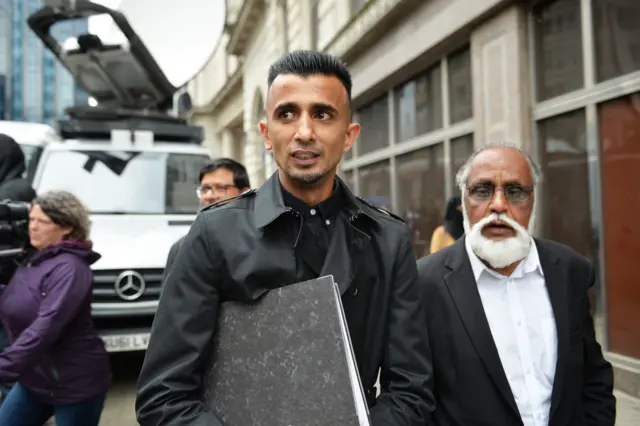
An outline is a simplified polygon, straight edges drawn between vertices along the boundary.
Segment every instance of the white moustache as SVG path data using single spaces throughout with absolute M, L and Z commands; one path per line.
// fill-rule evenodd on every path
M 519 223 L 503 214 L 494 213 L 484 218 L 475 224 L 471 229 L 472 233 L 474 229 L 478 228 L 480 231 L 493 222 L 498 221 L 502 222 L 510 227 L 518 234 L 528 234 L 527 230 L 519 224 Z
M 495 269 L 501 269 L 520 261 L 528 255 L 531 247 L 531 237 L 528 231 L 513 219 L 506 217 L 506 215 L 494 213 L 489 216 L 482 219 L 471 227 L 469 227 L 468 219 L 465 212 L 464 216 L 465 228 L 468 240 L 475 254 Z M 482 230 L 493 221 L 501 221 L 513 229 L 516 235 L 502 240 L 493 240 L 482 235 Z

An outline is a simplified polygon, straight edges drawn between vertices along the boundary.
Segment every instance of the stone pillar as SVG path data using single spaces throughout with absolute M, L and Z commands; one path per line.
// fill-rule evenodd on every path
M 256 125 L 252 125 L 244 131 L 247 136 L 244 148 L 244 164 L 249 176 L 252 187 L 257 188 L 265 182 L 265 174 L 263 160 L 263 154 L 264 146 L 262 138 Z
M 221 148 L 221 156 L 234 159 L 235 149 L 235 139 L 233 134 L 231 130 L 225 127 L 220 134 Z
M 505 10 L 476 29 L 472 35 L 471 42 L 474 96 L 475 140 L 476 147 L 489 143 L 507 142 L 519 145 L 526 149 L 532 149 L 531 132 L 531 116 L 529 111 L 530 99 L 530 82 L 526 20 L 526 12 L 523 6 L 515 5 Z
M 192 116 L 190 121 L 194 125 L 201 126 L 204 130 L 204 134 L 205 138 L 202 145 L 210 149 L 211 154 L 214 158 L 220 156 L 221 150 L 221 145 L 215 126 L 215 120 L 213 115 L 209 114 L 198 114 Z
M 244 148 L 246 139 L 245 134 L 243 129 L 240 125 L 239 127 L 230 128 L 233 135 L 233 143 L 232 158 L 244 164 Z
M 301 27 L 302 31 L 298 36 L 302 39 L 301 45 L 297 48 L 308 49 L 314 49 L 313 42 L 314 37 L 313 33 L 314 29 L 314 25 L 319 25 L 319 23 L 313 21 L 312 4 L 312 0 L 295 0 L 290 3 L 297 3 L 299 8 L 299 15 L 298 20 L 302 23 Z

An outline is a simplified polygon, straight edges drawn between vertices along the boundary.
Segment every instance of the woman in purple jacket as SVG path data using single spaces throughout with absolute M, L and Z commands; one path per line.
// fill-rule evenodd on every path
M 111 378 L 110 362 L 103 343 L 93 325 L 91 316 L 92 276 L 90 265 L 99 259 L 100 255 L 93 251 L 89 239 L 90 222 L 87 210 L 74 195 L 63 191 L 52 191 L 33 200 L 29 221 L 29 233 L 31 244 L 37 251 L 20 266 L 0 296 L 0 317 L 10 343 L 0 354 L 0 382 L 17 382 L 7 396 L 0 408 L 0 426 L 41 426 L 54 416 L 57 426 L 98 426 Z

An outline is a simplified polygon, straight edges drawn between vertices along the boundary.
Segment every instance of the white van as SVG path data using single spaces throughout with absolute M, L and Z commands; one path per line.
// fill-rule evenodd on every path
M 55 189 L 65 189 L 79 197 L 91 212 L 92 229 L 91 237 L 95 250 L 103 256 L 94 266 L 93 317 L 109 351 L 145 350 L 161 290 L 161 281 L 169 250 L 174 242 L 186 234 L 198 210 L 196 191 L 199 170 L 210 160 L 207 150 L 199 145 L 155 142 L 146 146 L 123 146 L 112 140 L 78 139 L 48 144 L 43 150 L 33 181 L 33 186 L 37 193 Z
M 66 110 L 69 119 L 61 120 L 55 136 L 43 144 L 31 181 L 37 194 L 49 190 L 68 190 L 77 196 L 91 211 L 93 248 L 103 256 L 94 264 L 93 315 L 94 321 L 110 352 L 145 350 L 161 291 L 162 277 L 169 250 L 173 243 L 186 234 L 199 209 L 199 201 L 196 194 L 199 170 L 210 160 L 209 152 L 201 143 L 204 137 L 202 128 L 190 125 L 183 119 L 169 114 L 177 88 L 171 85 L 121 13 L 84 1 L 80 4 L 82 16 L 109 13 L 130 42 L 104 46 L 99 38 L 88 33 L 60 44 L 48 32 L 57 22 L 73 19 L 77 12 L 72 9 L 43 8 L 28 18 L 28 24 L 71 73 L 74 78 L 97 102 L 99 107 L 77 107 Z M 17 141 L 26 145 L 32 143 L 23 138 Z

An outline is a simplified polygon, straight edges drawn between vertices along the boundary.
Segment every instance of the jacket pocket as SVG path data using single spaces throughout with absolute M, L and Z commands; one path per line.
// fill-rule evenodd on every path
M 28 285 L 30 284 L 26 282 L 22 285 L 24 285 L 28 293 L 31 297 L 33 301 L 39 304 L 41 303 L 45 295 L 46 294 L 42 291 L 41 291 L 39 287 L 35 287 L 32 285 Z

